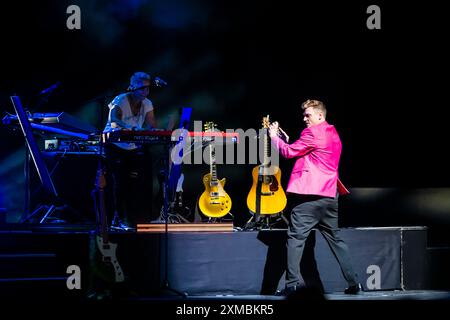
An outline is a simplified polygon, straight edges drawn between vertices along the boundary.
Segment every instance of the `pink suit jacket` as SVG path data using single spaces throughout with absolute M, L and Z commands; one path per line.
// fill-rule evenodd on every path
M 284 158 L 297 158 L 291 174 L 286 192 L 300 194 L 317 195 L 335 198 L 337 190 L 342 195 L 350 193 L 338 178 L 338 169 L 342 146 L 339 136 L 334 126 L 329 124 L 325 121 L 317 125 L 312 126 L 303 130 L 299 139 L 290 145 L 286 143 L 278 137 L 272 138 L 272 143 L 274 143 Z

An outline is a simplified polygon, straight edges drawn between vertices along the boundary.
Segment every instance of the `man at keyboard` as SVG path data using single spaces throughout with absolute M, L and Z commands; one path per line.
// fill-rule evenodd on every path
M 135 224 L 151 211 L 151 202 L 147 200 L 152 199 L 152 174 L 151 170 L 152 162 L 148 149 L 136 143 L 130 142 L 116 142 L 105 145 L 105 153 L 109 171 L 111 175 L 113 184 L 114 214 L 111 227 L 123 230 L 132 230 Z M 148 130 L 157 128 L 153 104 L 148 98 L 152 79 L 149 74 L 142 72 L 137 72 L 132 75 L 127 92 L 116 96 L 109 105 L 109 115 L 104 132 L 110 132 L 116 130 Z

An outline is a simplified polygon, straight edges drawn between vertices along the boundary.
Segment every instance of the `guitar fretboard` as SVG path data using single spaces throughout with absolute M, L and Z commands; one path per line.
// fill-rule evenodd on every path
M 217 175 L 216 164 L 215 153 L 215 149 L 212 144 L 209 145 L 210 151 L 210 164 L 211 182 L 211 186 L 217 185 Z

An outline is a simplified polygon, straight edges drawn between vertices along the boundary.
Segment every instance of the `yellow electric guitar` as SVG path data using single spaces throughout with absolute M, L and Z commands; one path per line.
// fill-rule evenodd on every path
M 247 205 L 250 211 L 253 213 L 264 215 L 273 215 L 282 212 L 286 206 L 287 202 L 286 195 L 280 183 L 281 175 L 281 170 L 276 166 L 270 164 L 270 157 L 271 143 L 269 135 L 268 137 L 269 120 L 269 116 L 263 118 L 263 129 L 264 135 L 263 139 L 264 147 L 264 159 L 263 163 L 252 170 L 253 182 L 252 187 L 247 198 Z
M 231 199 L 224 189 L 226 179 L 218 180 L 217 176 L 217 172 L 215 154 L 214 141 L 208 144 L 210 159 L 210 173 L 203 175 L 203 181 L 205 188 L 205 190 L 199 198 L 199 210 L 206 216 L 212 218 L 220 218 L 229 213 L 232 205 Z M 205 132 L 212 132 L 217 131 L 213 122 L 207 122 L 205 125 Z

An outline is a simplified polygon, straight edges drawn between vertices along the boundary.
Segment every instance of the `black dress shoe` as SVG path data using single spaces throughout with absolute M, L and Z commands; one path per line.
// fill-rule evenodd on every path
M 306 286 L 304 285 L 293 285 L 295 286 L 291 286 L 284 288 L 286 289 L 278 290 L 275 293 L 276 296 L 287 296 L 298 292 L 306 289 Z
M 292 286 L 285 289 L 281 291 L 277 291 L 276 295 L 280 295 L 284 296 L 288 300 L 294 301 L 298 300 L 309 301 L 325 301 L 325 297 L 322 292 L 316 288 L 312 287 L 306 287 L 304 284 L 299 286 Z
M 363 290 L 362 284 L 358 283 L 357 284 L 350 286 L 344 290 L 344 293 L 347 294 L 358 294 L 362 292 Z

